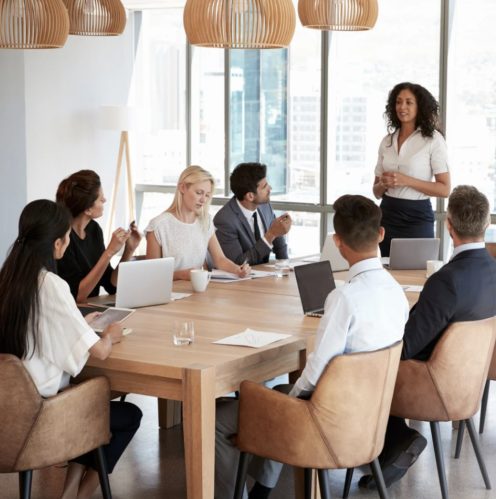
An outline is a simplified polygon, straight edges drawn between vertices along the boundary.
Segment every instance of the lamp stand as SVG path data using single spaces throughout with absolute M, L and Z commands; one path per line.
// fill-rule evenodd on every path
M 127 169 L 127 182 L 129 202 L 129 220 L 130 224 L 134 220 L 135 206 L 130 157 L 129 140 L 129 136 L 128 131 L 122 131 L 121 136 L 118 159 L 115 182 L 113 190 L 111 211 L 109 225 L 108 242 L 110 242 L 112 231 L 112 224 L 114 216 L 121 168 L 124 150 L 125 148 Z

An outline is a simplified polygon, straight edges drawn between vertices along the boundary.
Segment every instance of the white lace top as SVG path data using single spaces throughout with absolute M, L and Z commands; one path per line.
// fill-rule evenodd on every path
M 195 267 L 202 268 L 206 258 L 209 241 L 215 230 L 210 214 L 206 233 L 203 228 L 203 219 L 198 216 L 194 224 L 189 224 L 181 222 L 171 213 L 165 212 L 151 220 L 144 232 L 153 232 L 158 242 L 162 249 L 162 257 L 175 257 L 175 270 L 184 270 Z

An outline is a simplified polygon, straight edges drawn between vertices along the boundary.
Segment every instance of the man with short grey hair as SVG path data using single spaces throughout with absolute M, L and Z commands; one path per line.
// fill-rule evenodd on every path
M 451 323 L 483 320 L 496 316 L 496 261 L 485 248 L 484 238 L 485 232 L 490 224 L 490 205 L 485 195 L 472 186 L 458 186 L 450 195 L 447 213 L 446 225 L 454 244 L 454 251 L 449 262 L 427 280 L 416 305 L 412 308 L 405 330 L 402 360 L 415 359 L 421 361 L 427 361 L 444 332 Z M 417 431 L 407 426 L 404 419 L 391 416 L 389 419 L 384 448 L 379 458 L 385 481 L 387 486 L 402 478 L 427 445 L 427 440 Z M 359 484 L 364 487 L 375 490 L 376 486 L 372 475 L 361 477 Z

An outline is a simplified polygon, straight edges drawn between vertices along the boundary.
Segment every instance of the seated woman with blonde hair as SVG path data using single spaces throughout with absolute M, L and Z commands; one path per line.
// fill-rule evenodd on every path
M 233 273 L 242 278 L 250 276 L 250 266 L 247 264 L 239 266 L 226 258 L 215 234 L 215 229 L 209 212 L 209 208 L 215 188 L 215 182 L 213 177 L 209 172 L 198 166 L 190 166 L 183 171 L 180 176 L 172 205 L 163 213 L 151 220 L 145 231 L 147 235 L 147 259 L 154 259 L 164 257 L 175 257 L 174 280 L 190 280 L 190 274 L 191 270 L 203 268 L 208 250 L 213 260 L 215 268 Z

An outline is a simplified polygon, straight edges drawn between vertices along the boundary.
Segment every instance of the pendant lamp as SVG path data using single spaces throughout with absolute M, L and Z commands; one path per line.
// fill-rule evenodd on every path
M 349 31 L 359 31 L 370 30 L 375 26 L 378 16 L 378 0 L 299 0 L 298 7 L 298 12 L 300 20 L 303 26 L 308 28 L 322 30 Z
M 193 46 L 238 49 L 259 49 L 282 48 L 287 47 L 293 38 L 296 22 L 296 15 L 292 0 L 187 0 L 184 12 L 184 26 L 188 40 Z
M 17 49 L 37 49 L 60 48 L 64 46 L 69 33 L 69 20 L 66 8 L 62 0 L 0 0 L 0 48 Z
M 121 0 L 63 0 L 69 13 L 70 25 L 69 33 L 72 35 L 91 36 L 115 36 L 123 34 L 126 24 L 126 12 Z

